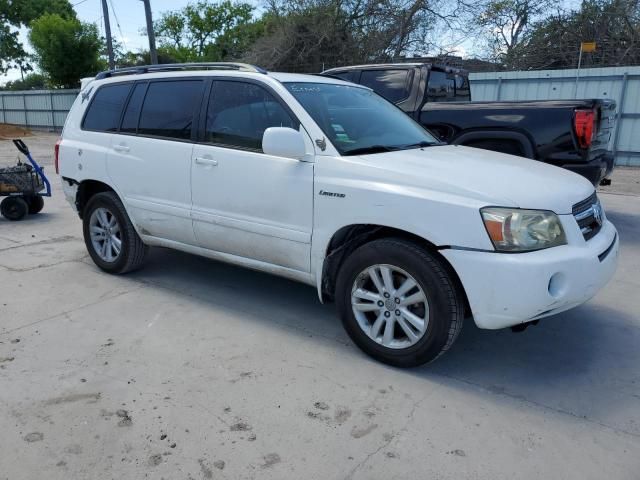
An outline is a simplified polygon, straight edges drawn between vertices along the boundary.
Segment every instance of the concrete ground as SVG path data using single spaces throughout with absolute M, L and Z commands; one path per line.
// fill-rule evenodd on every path
M 369 359 L 350 343 L 330 305 L 320 305 L 312 287 L 163 249 L 153 249 L 144 270 L 118 278 L 100 272 L 88 258 L 81 236 L 81 223 L 63 199 L 58 179 L 51 171 L 53 135 L 24 138 L 52 176 L 55 197 L 47 199 L 43 213 L 15 223 L 0 219 L 0 479 L 254 479 L 640 479 L 640 187 L 617 194 L 617 181 L 601 195 L 610 219 L 618 226 L 622 244 L 620 264 L 613 282 L 590 302 L 517 335 L 507 331 L 481 331 L 468 321 L 453 349 L 434 364 L 411 370 L 398 370 Z M 12 145 L 0 141 L 0 161 L 15 158 Z M 618 169 L 616 175 L 639 179 L 638 170 Z

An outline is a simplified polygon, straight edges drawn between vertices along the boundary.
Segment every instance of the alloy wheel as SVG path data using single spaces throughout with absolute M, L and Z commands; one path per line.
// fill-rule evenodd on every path
M 429 319 L 429 305 L 425 293 L 414 277 L 399 267 L 386 264 L 377 264 L 369 267 L 361 272 L 356 278 L 352 287 L 351 302 L 353 313 L 360 327 L 367 336 L 382 346 L 394 349 L 400 349 L 412 346 L 422 338 L 427 330 Z
M 122 247 L 122 239 L 120 226 L 115 215 L 106 208 L 101 207 L 94 210 L 91 215 L 89 223 L 90 236 L 92 245 L 95 251 L 103 261 L 111 263 L 117 260 L 120 254 Z

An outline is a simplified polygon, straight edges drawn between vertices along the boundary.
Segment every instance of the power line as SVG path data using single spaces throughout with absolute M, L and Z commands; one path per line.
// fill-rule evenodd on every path
M 123 34 L 115 8 L 113 4 L 112 0 L 108 0 L 115 19 L 118 30 L 120 34 L 121 40 L 126 51 L 127 47 L 126 42 Z
M 71 5 L 73 7 L 75 7 L 86 2 L 87 1 L 89 0 L 80 0 L 80 1 Z

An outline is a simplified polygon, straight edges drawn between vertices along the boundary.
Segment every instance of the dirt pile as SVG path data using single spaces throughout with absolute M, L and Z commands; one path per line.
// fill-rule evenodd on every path
M 31 135 L 31 131 L 24 127 L 8 124 L 0 124 L 0 140 L 6 140 L 23 137 Z

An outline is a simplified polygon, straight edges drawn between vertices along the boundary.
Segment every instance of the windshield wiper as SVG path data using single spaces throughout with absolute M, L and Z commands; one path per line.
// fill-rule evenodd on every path
M 388 146 L 380 145 L 372 145 L 372 146 L 350 149 L 342 154 L 346 156 L 353 155 L 370 154 L 377 153 L 388 152 L 396 150 L 396 148 Z
M 422 141 L 416 143 L 404 145 L 397 147 L 397 149 L 401 149 L 403 150 L 407 149 L 420 148 L 426 147 L 443 145 L 443 143 L 441 142 L 432 142 Z

